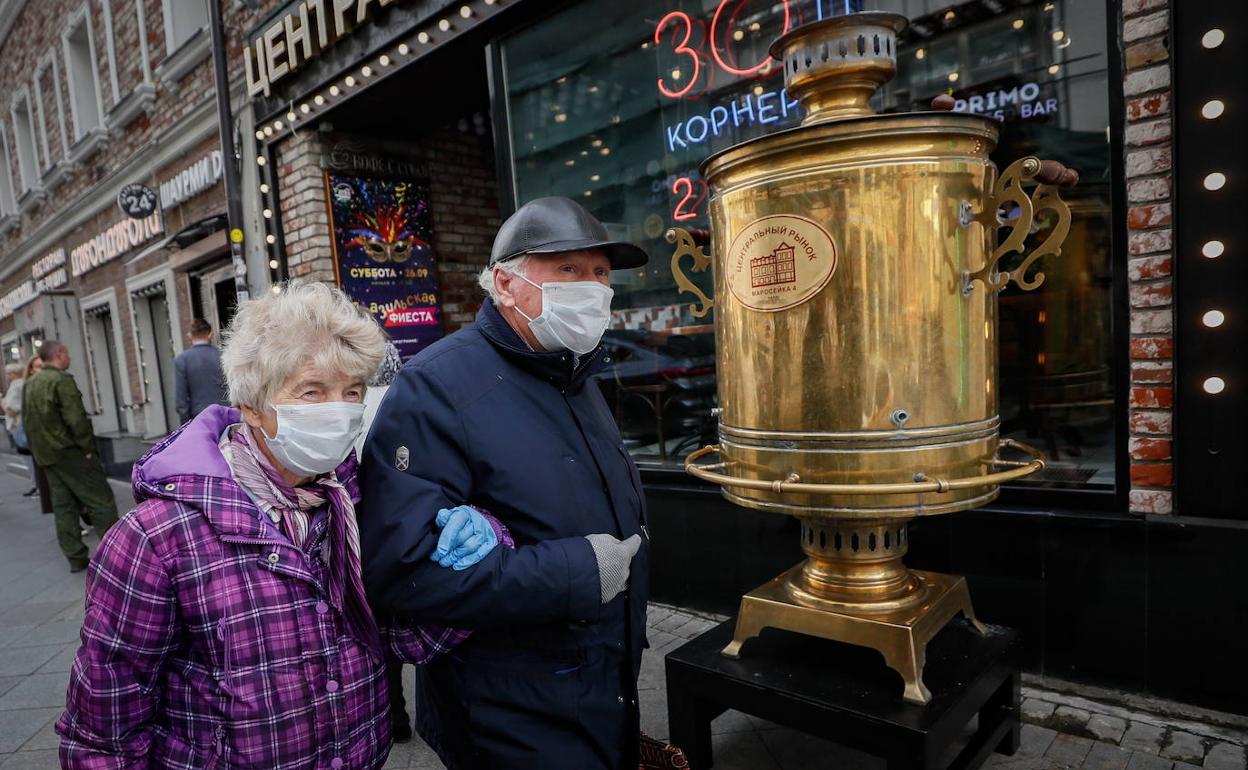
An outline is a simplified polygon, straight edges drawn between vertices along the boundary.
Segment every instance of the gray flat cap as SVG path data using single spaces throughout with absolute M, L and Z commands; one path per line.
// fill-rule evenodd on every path
M 649 259 L 644 250 L 630 243 L 611 239 L 604 225 L 578 203 L 566 197 L 553 196 L 535 199 L 523 205 L 502 224 L 495 238 L 489 263 L 493 265 L 526 254 L 547 254 L 590 249 L 602 249 L 608 256 L 612 269 L 632 268 L 644 265 Z

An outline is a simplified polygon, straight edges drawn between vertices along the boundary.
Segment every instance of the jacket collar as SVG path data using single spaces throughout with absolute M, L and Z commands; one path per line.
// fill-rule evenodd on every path
M 491 300 L 487 299 L 482 305 L 476 317 L 475 325 L 478 331 L 507 359 L 528 372 L 557 386 L 562 390 L 578 387 L 589 377 L 601 370 L 608 361 L 600 345 L 577 361 L 577 357 L 569 351 L 533 351 L 502 316 Z

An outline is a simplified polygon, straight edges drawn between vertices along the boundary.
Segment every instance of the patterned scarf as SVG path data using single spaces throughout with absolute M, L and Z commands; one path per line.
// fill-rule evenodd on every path
M 248 427 L 240 423 L 227 429 L 221 438 L 220 447 L 235 480 L 255 501 L 262 514 L 269 518 L 298 549 L 303 550 L 313 515 L 322 505 L 329 504 L 327 541 L 321 552 L 325 564 L 330 602 L 345 618 L 358 637 L 379 654 L 382 648 L 378 627 L 367 602 L 362 577 L 359 531 L 353 500 L 334 472 L 320 476 L 297 487 L 291 486 L 255 442 Z

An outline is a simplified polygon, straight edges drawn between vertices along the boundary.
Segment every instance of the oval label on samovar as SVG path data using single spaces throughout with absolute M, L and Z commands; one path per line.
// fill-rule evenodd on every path
M 729 249 L 726 265 L 728 286 L 737 300 L 750 309 L 769 312 L 779 311 L 801 304 L 816 295 L 827 283 L 835 270 L 838 256 L 836 246 L 830 234 L 816 222 L 803 217 L 792 215 L 772 215 L 755 220 L 738 232 Z

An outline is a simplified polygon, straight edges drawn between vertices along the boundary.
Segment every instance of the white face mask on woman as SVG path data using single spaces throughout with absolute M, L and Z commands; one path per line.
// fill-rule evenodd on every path
M 529 329 L 545 350 L 552 351 L 566 349 L 580 355 L 587 354 L 597 347 L 610 321 L 610 305 L 614 293 L 611 288 L 595 281 L 558 282 L 550 281 L 539 285 L 522 275 L 516 276 L 542 291 L 542 313 L 533 319 L 516 307 L 517 311 L 529 321 Z
M 363 404 L 337 401 L 321 403 L 274 405 L 278 420 L 276 435 L 272 437 L 265 434 L 266 443 L 276 459 L 290 472 L 308 476 L 316 476 L 332 471 L 346 459 L 362 429 L 365 408 Z

